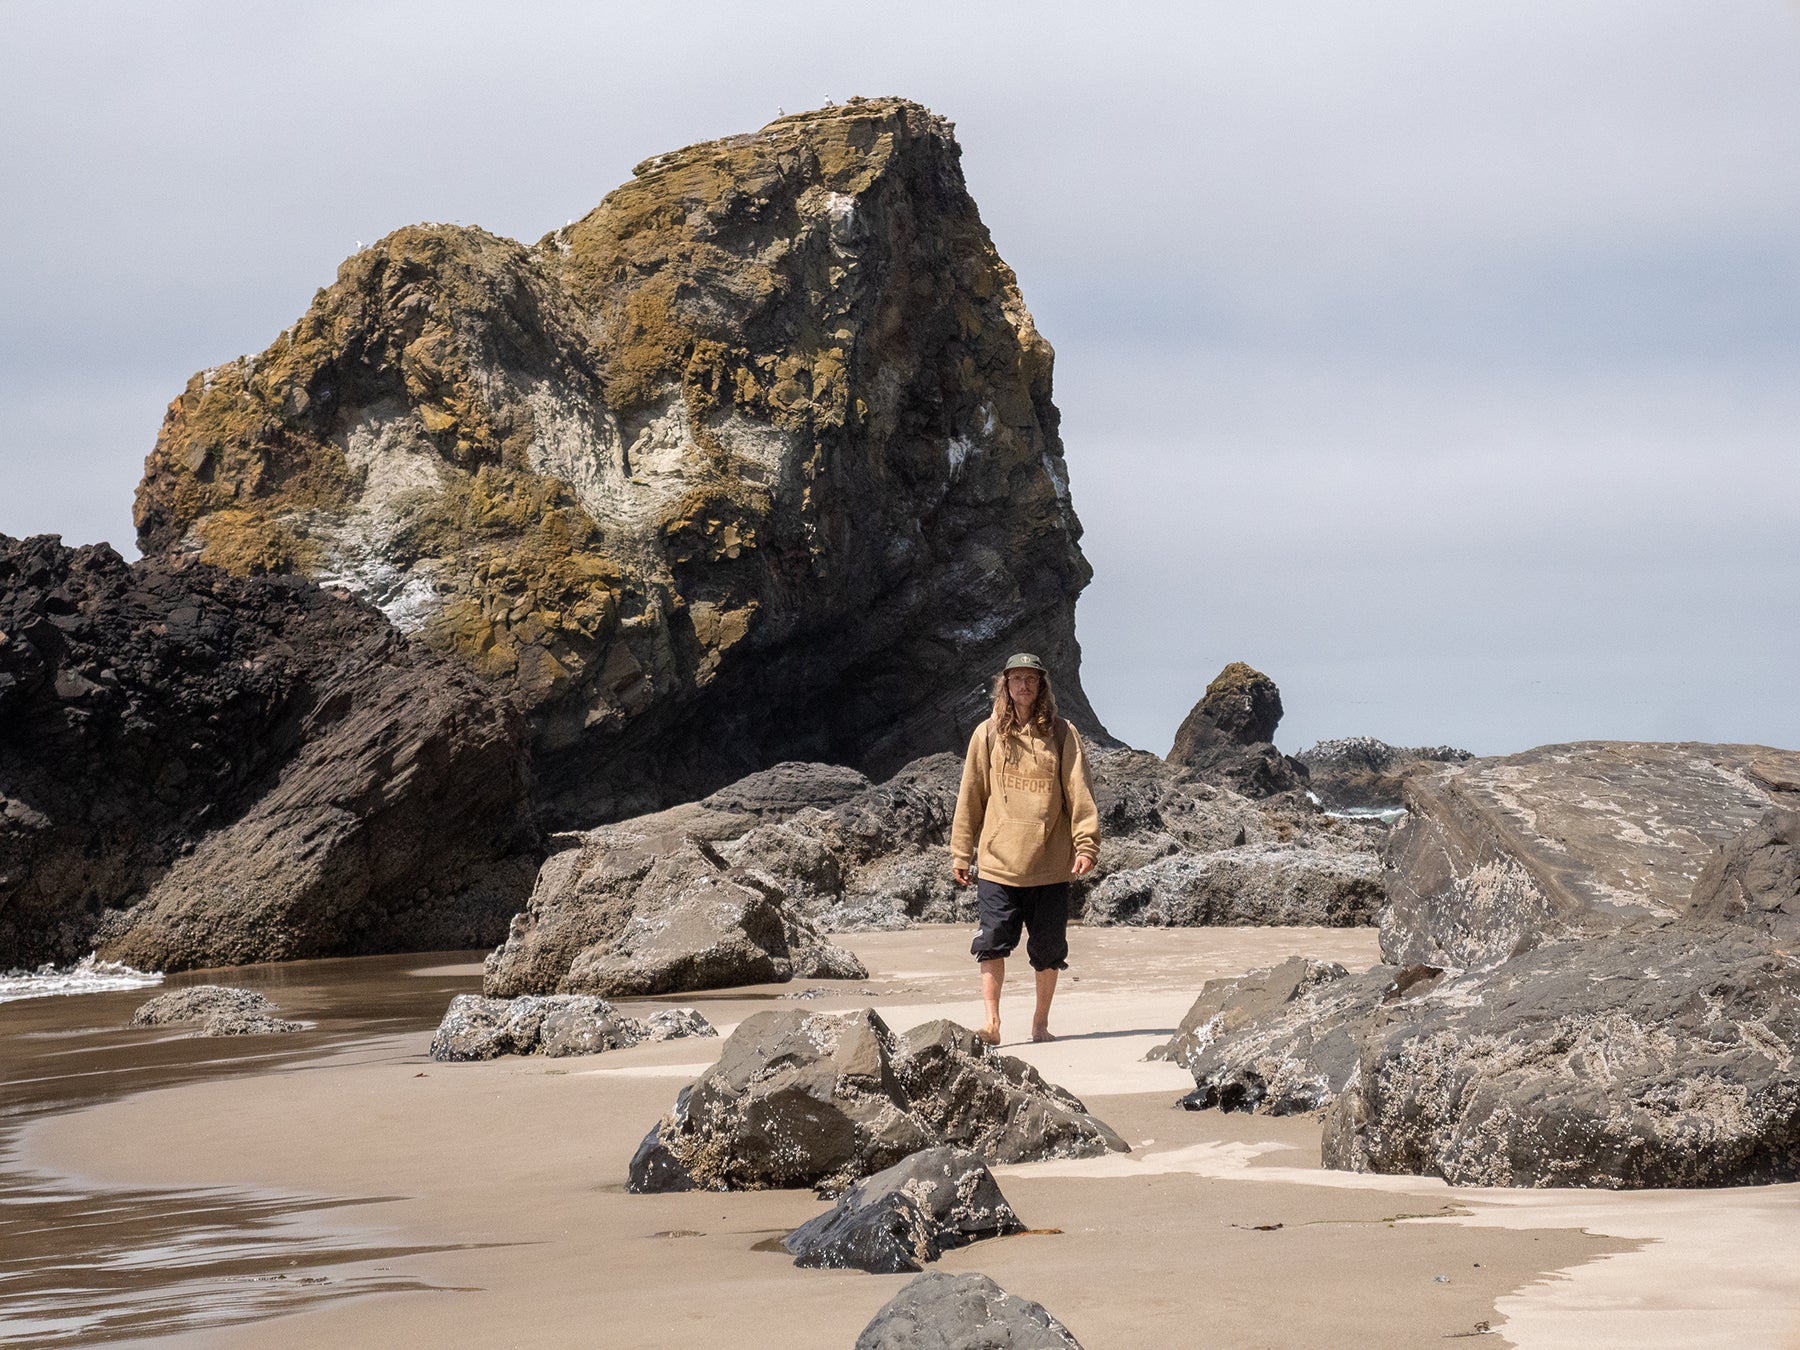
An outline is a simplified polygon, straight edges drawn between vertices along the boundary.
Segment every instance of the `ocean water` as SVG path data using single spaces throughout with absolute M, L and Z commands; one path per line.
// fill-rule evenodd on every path
M 34 971 L 12 970 L 0 973 L 0 1003 L 18 1000 L 63 995 L 100 993 L 157 986 L 163 982 L 164 976 L 160 973 L 140 971 L 123 964 L 98 960 L 92 954 L 73 965 L 60 968 L 47 964 Z
M 479 991 L 483 951 L 309 961 L 231 969 L 228 983 L 264 993 L 309 1029 L 283 1036 L 192 1037 L 170 1028 L 132 1029 L 127 1024 L 146 987 L 163 984 L 163 976 L 90 959 L 66 968 L 0 974 L 0 1062 L 0 1346 L 29 1350 L 180 1338 L 353 1297 L 440 1288 L 404 1264 L 408 1257 L 446 1249 L 443 1243 L 397 1242 L 388 1221 L 358 1219 L 357 1209 L 392 1197 L 296 1193 L 228 1186 L 181 1187 L 116 1185 L 40 1170 L 21 1155 L 20 1134 L 27 1126 L 51 1127 L 47 1118 L 131 1094 L 239 1074 L 294 1072 L 343 1052 L 423 1056 L 436 1023 L 455 994 Z M 218 979 L 223 971 L 172 974 L 167 984 L 180 987 Z M 396 1049 L 385 1039 L 398 1035 L 409 1043 Z

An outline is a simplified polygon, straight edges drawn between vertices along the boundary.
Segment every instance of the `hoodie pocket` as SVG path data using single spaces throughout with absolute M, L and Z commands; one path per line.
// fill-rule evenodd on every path
M 995 822 L 984 837 L 981 852 L 996 872 L 1013 875 L 1028 874 L 1034 870 L 1045 853 L 1049 828 L 1043 821 L 1004 819 Z

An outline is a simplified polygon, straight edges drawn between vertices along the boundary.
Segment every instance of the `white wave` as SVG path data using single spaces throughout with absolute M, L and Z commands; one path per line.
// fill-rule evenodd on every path
M 73 965 L 59 968 L 47 963 L 34 971 L 15 970 L 0 972 L 0 1003 L 37 997 L 104 992 L 156 986 L 164 981 L 161 973 L 139 971 L 121 963 L 99 960 L 91 954 Z

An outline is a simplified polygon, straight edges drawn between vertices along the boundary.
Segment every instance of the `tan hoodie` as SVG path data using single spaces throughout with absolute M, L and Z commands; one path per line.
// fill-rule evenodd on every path
M 1098 859 L 1099 846 L 1098 816 L 1087 763 L 1078 733 L 1060 718 L 1055 732 L 1048 736 L 1035 728 L 998 735 L 991 717 L 974 732 L 967 751 L 952 832 L 952 865 L 967 868 L 974 857 L 980 878 L 1014 886 L 1036 886 L 1068 881 L 1076 854 Z

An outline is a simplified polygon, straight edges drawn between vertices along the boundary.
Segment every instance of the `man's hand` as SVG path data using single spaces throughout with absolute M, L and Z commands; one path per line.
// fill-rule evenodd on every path
M 965 887 L 970 884 L 970 872 L 967 866 L 953 866 L 953 873 L 956 884 Z
M 1078 855 L 1074 860 L 1071 874 L 1078 877 L 1085 875 L 1093 870 L 1095 865 L 1095 860 L 1087 855 Z

